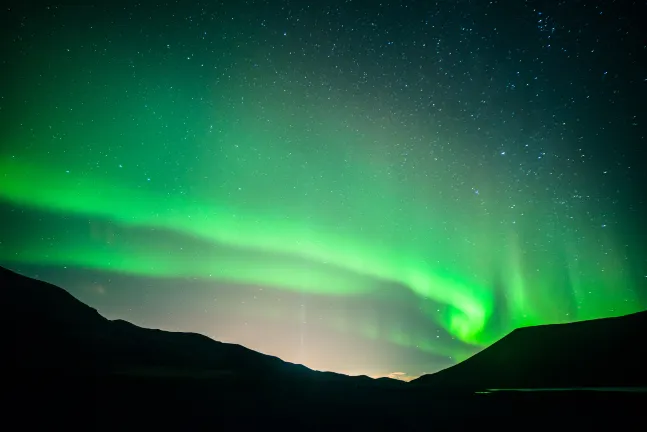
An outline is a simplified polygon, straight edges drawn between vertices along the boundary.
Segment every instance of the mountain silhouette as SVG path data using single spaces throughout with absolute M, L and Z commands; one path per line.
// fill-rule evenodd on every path
M 578 388 L 647 386 L 647 352 L 645 341 L 647 330 L 647 311 L 624 316 L 560 324 L 518 328 L 489 347 L 457 365 L 434 374 L 422 376 L 412 381 L 413 385 L 424 385 L 439 389 L 477 390 L 494 389 Z
M 25 277 L 0 266 L 0 279 L 5 307 L 4 328 L 9 330 L 10 362 L 24 370 L 45 371 L 80 374 L 118 374 L 211 377 L 239 382 L 337 382 L 404 387 L 405 382 L 389 379 L 374 380 L 367 377 L 350 377 L 335 373 L 314 371 L 302 365 L 288 363 L 276 357 L 260 353 L 239 345 L 219 342 L 199 334 L 146 329 L 122 320 L 109 320 L 56 285 Z M 515 330 L 494 344 L 461 363 L 442 371 L 413 380 L 408 386 L 423 386 L 444 391 L 472 391 L 490 389 L 607 387 L 647 386 L 647 352 L 644 348 L 644 336 L 647 332 L 647 311 L 630 315 L 564 324 L 528 327 Z
M 23 276 L 0 266 L 0 285 L 4 287 L 2 294 L 5 303 L 4 328 L 9 330 L 11 361 L 22 370 L 82 374 L 119 374 L 209 377 L 259 382 L 259 380 L 347 380 L 352 377 L 334 373 L 314 371 L 302 365 L 289 363 L 275 357 L 257 352 L 240 345 L 219 342 L 199 334 L 174 332 L 143 328 L 122 320 L 110 320 L 103 317 L 94 309 L 84 304 L 63 289 L 48 283 Z M 364 382 L 374 381 L 365 376 L 352 378 Z M 388 380 L 388 385 L 401 385 L 400 381 Z
M 518 330 L 459 365 L 409 383 L 385 378 L 352 377 L 328 372 L 319 372 L 232 344 L 218 342 L 198 334 L 145 329 L 122 320 L 109 320 L 59 287 L 0 268 L 3 345 L 9 355 L 2 356 L 4 371 L 9 371 L 3 385 L 12 396 L 5 408 L 10 423 L 40 429 L 56 427 L 67 430 L 154 430 L 226 427 L 239 429 L 269 427 L 284 430 L 324 429 L 347 430 L 420 430 L 431 425 L 442 429 L 475 427 L 502 415 L 505 421 L 492 423 L 505 430 L 510 414 L 532 420 L 534 426 L 553 427 L 557 418 L 562 426 L 568 417 L 580 428 L 612 417 L 615 427 L 624 422 L 631 424 L 643 416 L 646 394 L 609 392 L 498 392 L 482 395 L 473 390 L 500 388 L 603 386 L 636 386 L 645 384 L 643 339 L 647 314 L 643 313 L 623 317 L 555 326 L 543 326 Z

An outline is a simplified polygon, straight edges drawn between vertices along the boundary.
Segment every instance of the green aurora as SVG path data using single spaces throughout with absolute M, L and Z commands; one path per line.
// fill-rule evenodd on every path
M 370 215 L 365 219 L 339 226 L 325 225 L 325 221 L 317 221 L 316 203 L 326 201 L 322 195 L 263 209 L 247 208 L 234 200 L 171 195 L 96 175 L 78 176 L 72 171 L 29 162 L 14 156 L 0 161 L 1 180 L 0 197 L 12 203 L 52 211 L 108 220 L 120 225 L 161 228 L 211 241 L 216 245 L 243 247 L 249 251 L 276 253 L 276 258 L 255 258 L 253 253 L 205 255 L 185 260 L 171 254 L 159 255 L 140 247 L 98 247 L 95 243 L 72 239 L 54 251 L 42 247 L 26 248 L 16 256 L 5 249 L 1 260 L 78 266 L 158 277 L 190 276 L 245 283 L 266 284 L 277 289 L 301 290 L 333 296 L 370 295 L 372 285 L 381 280 L 395 282 L 424 298 L 450 307 L 444 316 L 428 315 L 461 341 L 481 345 L 489 343 L 502 334 L 487 332 L 495 301 L 492 286 L 498 275 L 503 277 L 510 314 L 507 330 L 520 326 L 560 321 L 556 311 L 568 309 L 557 303 L 550 287 L 564 283 L 563 271 L 579 306 L 576 320 L 608 315 L 609 309 L 621 314 L 640 309 L 636 298 L 628 297 L 631 290 L 619 258 L 607 254 L 599 265 L 583 265 L 573 258 L 557 261 L 548 257 L 581 256 L 580 262 L 587 263 L 589 245 L 569 239 L 569 230 L 555 233 L 552 248 L 539 254 L 550 264 L 542 272 L 530 263 L 537 260 L 537 254 L 520 254 L 520 238 L 524 233 L 524 224 L 519 222 L 506 230 L 497 227 L 497 215 L 480 214 L 472 224 L 448 225 L 449 218 L 441 222 L 428 200 L 423 207 L 412 203 L 411 208 L 403 211 L 412 219 L 411 225 L 395 224 L 388 211 L 370 214 L 370 209 L 387 209 L 396 197 L 380 195 L 356 200 L 350 209 L 337 208 L 339 220 L 352 220 L 352 212 Z M 285 184 L 282 179 L 264 178 L 252 193 L 266 199 L 266 184 L 275 185 L 275 195 L 289 195 L 292 183 Z M 254 187 L 251 174 L 240 173 L 246 188 Z M 434 227 L 448 230 L 455 232 L 439 240 Z M 325 191 L 328 185 L 322 181 L 307 190 Z M 551 229 L 550 221 L 544 226 L 533 224 L 533 230 Z M 371 190 L 371 182 L 388 181 L 376 177 L 362 187 Z M 276 171 L 289 171 L 294 165 L 288 162 Z M 277 208 L 296 208 L 281 215 Z M 438 199 L 436 207 L 443 210 L 447 205 Z M 381 227 L 381 236 L 371 230 L 376 225 Z M 316 209 L 312 214 L 298 210 L 305 208 Z
M 33 54 L 12 57 L 13 73 L 3 85 L 2 126 L 0 157 L 0 203 L 7 212 L 38 215 L 39 224 L 23 224 L 17 216 L 0 230 L 0 262 L 12 266 L 28 265 L 75 268 L 165 281 L 183 278 L 202 280 L 217 291 L 222 284 L 261 286 L 274 292 L 341 300 L 381 298 L 399 312 L 395 290 L 408 291 L 425 320 L 425 326 L 407 326 L 404 312 L 381 329 L 372 321 L 331 315 L 323 321 L 331 330 L 460 360 L 517 327 L 621 315 L 647 306 L 639 294 L 644 245 L 626 233 L 640 221 L 620 208 L 632 198 L 611 196 L 598 183 L 600 170 L 584 154 L 596 118 L 551 109 L 559 91 L 543 92 L 539 85 L 560 87 L 561 80 L 547 68 L 540 80 L 506 62 L 509 50 L 469 55 L 450 69 L 436 59 L 454 59 L 465 41 L 430 36 L 436 51 L 425 55 L 420 45 L 408 44 L 410 64 L 402 71 L 402 56 L 386 52 L 377 64 L 370 53 L 392 48 L 385 42 L 361 55 L 348 47 L 368 43 L 351 35 L 335 44 L 348 50 L 336 58 L 319 43 L 313 47 L 285 30 L 259 36 L 264 26 L 249 27 L 224 21 L 221 26 L 184 37 L 183 25 L 146 23 L 134 30 L 115 9 L 114 21 L 127 23 L 118 31 L 102 25 L 89 9 L 84 20 L 62 10 L 57 17 L 69 24 L 41 34 L 33 24 L 16 49 Z M 280 321 L 279 311 L 270 305 L 241 307 L 239 312 Z M 535 105 L 529 105 L 520 89 L 526 88 Z M 435 334 L 439 327 L 452 337 L 445 340 Z M 461 33 L 460 38 L 477 38 L 477 33 Z M 87 29 L 73 23 L 96 22 Z M 555 60 L 560 69 L 575 66 Z M 484 74 L 484 63 L 497 65 Z M 516 106 L 541 106 L 524 111 Z

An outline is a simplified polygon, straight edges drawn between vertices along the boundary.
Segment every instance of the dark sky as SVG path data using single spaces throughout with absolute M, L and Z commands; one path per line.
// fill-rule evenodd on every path
M 376 376 L 399 372 L 412 376 L 444 368 L 471 355 L 517 326 L 564 322 L 630 313 L 647 307 L 646 164 L 647 37 L 641 17 L 647 16 L 646 2 L 570 1 L 269 1 L 83 2 L 83 6 L 12 0 L 1 7 L 0 98 L 0 265 L 58 284 L 109 318 L 122 318 L 144 326 L 201 333 L 319 369 Z

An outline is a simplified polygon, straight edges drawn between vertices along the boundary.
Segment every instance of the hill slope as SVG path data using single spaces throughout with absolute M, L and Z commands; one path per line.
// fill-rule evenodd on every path
M 51 284 L 25 277 L 0 267 L 0 284 L 6 312 L 2 315 L 3 327 L 8 335 L 11 369 L 71 373 L 118 373 L 151 375 L 229 377 L 252 379 L 257 382 L 262 379 L 276 380 L 281 379 L 346 380 L 351 378 L 338 374 L 312 371 L 304 366 L 285 362 L 275 357 L 259 353 L 239 345 L 219 342 L 198 334 L 172 332 L 142 328 L 122 320 L 109 320 L 62 289 Z M 371 381 L 368 377 L 359 377 L 360 382 Z
M 643 339 L 647 329 L 647 312 L 620 317 L 565 324 L 530 327 L 516 330 L 488 348 L 459 364 L 435 374 L 422 376 L 409 385 L 393 380 L 372 380 L 367 377 L 349 377 L 338 374 L 312 371 L 304 366 L 292 364 L 238 345 L 219 342 L 198 334 L 169 332 L 142 328 L 122 320 L 110 321 L 59 287 L 23 276 L 0 267 L 0 285 L 5 307 L 2 324 L 12 355 L 7 358 L 10 369 L 74 373 L 120 373 L 124 374 L 211 377 L 237 384 L 244 382 L 258 384 L 277 382 L 321 383 L 343 382 L 352 386 L 368 384 L 383 387 L 434 388 L 440 390 L 470 391 L 497 388 L 555 388 L 647 386 L 647 350 Z
M 510 422 L 510 413 L 537 426 L 552 427 L 570 416 L 581 429 L 586 418 L 592 427 L 612 418 L 615 426 L 644 418 L 645 394 L 602 392 L 501 392 L 487 395 L 475 394 L 469 390 L 491 387 L 545 387 L 559 383 L 572 388 L 577 381 L 594 385 L 640 385 L 644 380 L 640 345 L 646 314 L 572 325 L 540 327 L 517 331 L 466 362 L 435 375 L 420 378 L 417 385 L 386 379 L 374 380 L 313 371 L 239 346 L 217 342 L 201 335 L 145 329 L 120 320 L 110 321 L 56 286 L 21 276 L 0 267 L 0 292 L 3 298 L 2 331 L 9 349 L 1 361 L 7 374 L 4 382 L 12 396 L 5 412 L 17 418 L 6 421 L 41 429 L 58 425 L 67 430 L 160 430 L 184 428 L 254 428 L 362 430 L 423 430 L 431 425 L 440 429 L 481 427 L 488 418 L 502 430 L 507 423 L 518 429 L 518 422 Z M 604 370 L 606 360 L 625 368 L 612 374 L 596 375 L 596 371 Z M 582 366 L 587 355 L 593 355 L 591 364 Z M 605 340 L 616 351 L 606 352 Z M 438 393 L 434 390 L 467 390 Z
M 497 389 L 603 387 L 647 386 L 647 351 L 645 340 L 647 332 L 647 311 L 630 315 L 564 324 L 539 326 L 517 329 L 488 348 L 459 364 L 434 374 L 423 376 L 411 382 L 419 385 L 466 390 Z

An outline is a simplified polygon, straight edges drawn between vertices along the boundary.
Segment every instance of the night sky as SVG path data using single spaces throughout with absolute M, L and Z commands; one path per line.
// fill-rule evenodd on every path
M 445 368 L 485 347 L 516 327 L 619 315 L 647 308 L 647 157 L 644 149 L 647 130 L 647 39 L 640 16 L 647 16 L 645 2 L 569 1 L 234 1 L 103 1 L 94 6 L 46 6 L 41 2 L 11 1 L 1 9 L 0 77 L 0 265 L 62 286 L 107 317 L 124 319 L 148 327 L 197 332 L 322 370 L 381 376 L 396 372 L 414 376 Z

